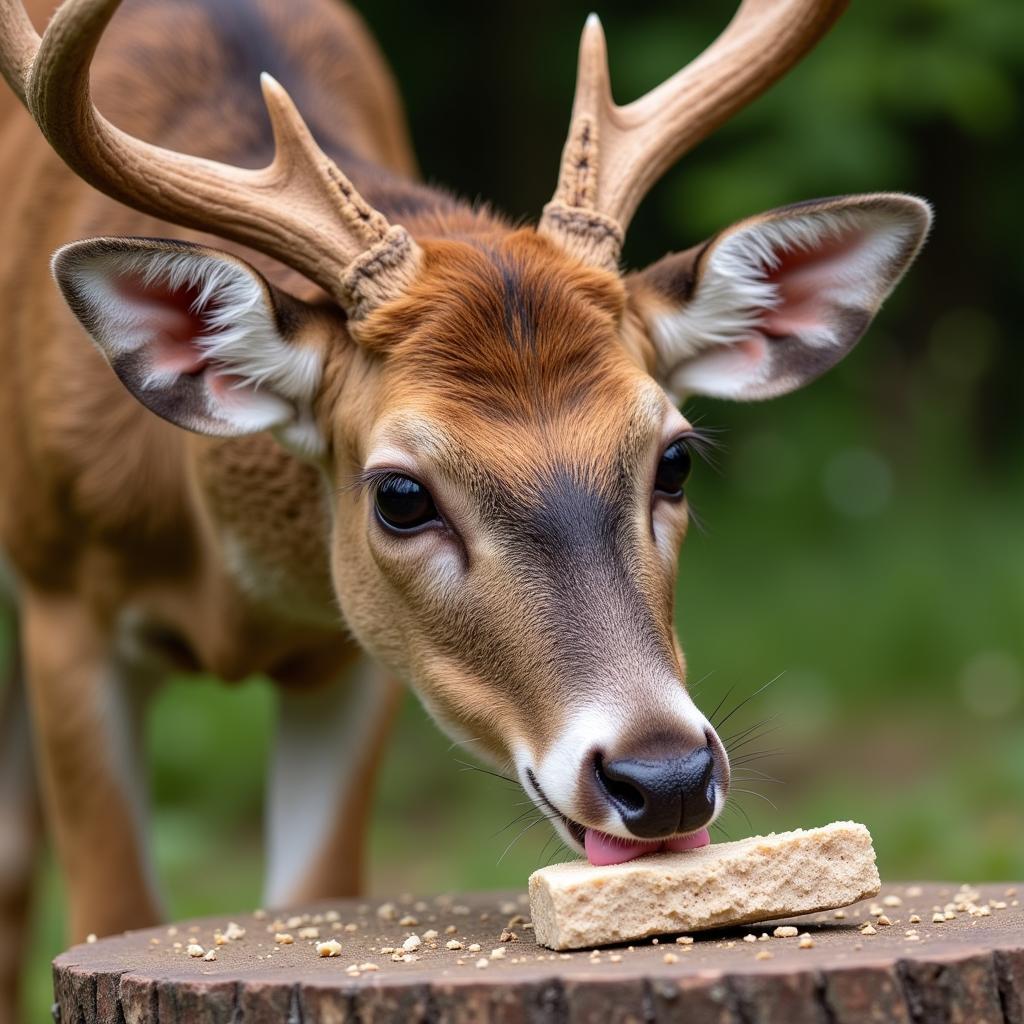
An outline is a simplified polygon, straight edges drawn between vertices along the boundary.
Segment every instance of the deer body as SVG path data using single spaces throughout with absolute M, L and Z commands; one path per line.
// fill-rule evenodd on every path
M 929 217 L 920 200 L 890 194 L 818 201 L 753 217 L 636 275 L 618 272 L 618 245 L 637 202 L 664 166 L 792 64 L 838 15 L 834 0 L 747 1 L 722 39 L 697 63 L 627 109 L 611 104 L 597 22 L 585 29 L 577 94 L 557 192 L 534 231 L 419 185 L 391 76 L 355 15 L 333 0 L 201 0 L 129 3 L 104 36 L 91 81 L 102 121 L 88 96 L 88 60 L 117 0 L 70 0 L 40 42 L 18 3 L 0 0 L 0 67 L 47 137 L 6 97 L 1 98 L 0 347 L 0 542 L 13 572 L 43 798 L 66 878 L 74 937 L 148 924 L 161 912 L 149 869 L 136 734 L 149 695 L 169 669 L 198 669 L 232 681 L 262 671 L 281 686 L 280 721 L 270 776 L 268 902 L 355 893 L 373 770 L 396 703 L 395 675 L 411 684 L 440 725 L 486 760 L 509 767 L 568 842 L 598 861 L 702 844 L 729 791 L 729 763 L 720 738 L 689 697 L 673 617 L 676 556 L 688 523 L 683 485 L 697 439 L 675 405 L 689 393 L 764 399 L 807 383 L 848 352 L 919 248 Z M 7 777 L 25 780 L 0 806 L 20 840 L 0 863 L 0 957 L 8 990 L 35 828 L 24 745 L 6 747 Z M 22 729 L 17 687 L 8 687 L 7 730 Z M 70 309 L 56 300 L 46 259 L 57 249 L 52 269 Z M 255 78 L 266 70 L 263 91 L 271 122 L 258 107 Z
M 65 306 L 54 301 L 49 257 L 62 243 L 96 233 L 211 240 L 127 208 L 91 189 L 57 158 L 11 94 L 0 94 L 0 173 L 8 198 L 0 210 L 0 310 L 0 346 L 7 367 L 0 388 L 0 545 L 15 576 L 27 642 L 67 658 L 33 688 L 40 759 L 57 762 L 56 744 L 68 760 L 50 769 L 54 817 L 70 818 L 75 803 L 86 810 L 57 828 L 71 883 L 72 935 L 114 931 L 154 920 L 160 909 L 146 867 L 137 779 L 143 774 L 136 749 L 110 720 L 111 700 L 134 718 L 167 669 L 203 670 L 233 681 L 261 672 L 295 693 L 300 716 L 305 693 L 342 686 L 358 676 L 360 654 L 340 621 L 329 569 L 330 512 L 323 473 L 262 434 L 224 440 L 186 433 L 151 414 L 124 389 L 97 350 L 82 344 L 81 328 Z M 290 66 L 295 88 L 321 104 L 327 142 L 364 162 L 381 204 L 419 205 L 431 217 L 435 197 L 411 181 L 412 159 L 391 78 L 360 23 L 340 3 L 297 4 L 234 4 L 245 23 L 232 26 L 229 4 L 131 4 L 111 30 L 95 65 L 94 84 L 100 103 L 125 130 L 220 160 L 260 163 L 273 149 L 254 85 L 263 66 L 244 66 L 217 82 L 180 68 L 219 69 L 269 52 Z M 362 828 L 373 763 L 395 704 L 391 683 L 377 678 L 382 697 L 364 709 L 347 791 L 334 785 L 337 807 L 315 809 L 337 818 L 321 831 L 321 848 L 300 859 L 305 876 L 275 899 L 358 890 Z M 27 918 L 26 888 L 34 866 L 35 812 L 31 805 L 27 745 L 2 744 L 17 763 L 0 765 L 0 775 L 23 780 L 0 830 L 24 838 L 10 863 L 0 861 L 0 906 L 8 908 L 0 926 L 1 1020 L 6 1020 Z M 292 271 L 249 251 L 271 280 L 302 295 L 317 291 Z M 134 692 L 110 694 L 109 665 L 117 662 Z M 7 694 L 10 728 L 27 729 L 11 692 Z M 54 5 L 34 4 L 35 22 L 43 26 Z M 297 786 L 316 789 L 318 774 L 313 772 Z M 104 852 L 88 859 L 79 854 L 88 845 Z M 241 35 L 243 40 L 249 52 L 231 53 Z
M 11 372 L 4 374 L 2 416 L 7 436 L 20 438 L 1 452 L 4 546 L 20 578 L 46 588 L 85 588 L 101 619 L 111 622 L 125 605 L 144 606 L 182 641 L 181 656 L 229 680 L 276 668 L 307 648 L 338 642 L 339 624 L 327 557 L 328 516 L 322 475 L 263 434 L 225 441 L 184 433 L 149 413 L 116 381 L 99 352 L 82 348 L 80 327 L 66 309 L 45 299 L 53 288 L 47 258 L 63 242 L 95 232 L 212 241 L 116 204 L 87 186 L 56 158 L 25 114 L 5 94 L 0 173 L 15 193 L 0 214 L 5 247 L 0 285 L 5 321 L 1 339 Z M 328 2 L 292 5 L 286 18 L 279 4 L 180 3 L 131 5 L 112 27 L 94 69 L 98 101 L 125 130 L 148 137 L 160 125 L 159 143 L 219 159 L 259 164 L 273 151 L 269 128 L 251 85 L 261 70 L 249 63 L 219 83 L 177 73 L 181 66 L 218 69 L 271 52 L 298 77 L 294 88 L 317 99 L 331 145 L 367 170 L 366 190 L 381 204 L 419 205 L 431 217 L 436 206 L 454 206 L 411 182 L 412 159 L 390 77 L 356 19 L 340 5 Z M 274 262 L 230 243 L 226 246 L 260 265 L 270 280 L 299 294 L 314 295 L 317 289 Z M 304 69 L 303 36 L 316 32 L 323 55 L 365 54 L 360 61 Z M 249 52 L 231 53 L 245 32 L 263 34 L 244 39 Z M 40 2 L 37 21 L 44 23 L 53 5 Z M 248 12 L 241 25 L 231 25 L 230 10 Z M 173 83 L 171 91 L 153 85 L 154 79 Z M 35 399 L 47 393 L 45 409 Z

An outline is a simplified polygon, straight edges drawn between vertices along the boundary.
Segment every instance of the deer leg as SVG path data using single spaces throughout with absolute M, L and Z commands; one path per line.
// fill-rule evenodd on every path
M 139 743 L 142 679 L 117 657 L 111 637 L 99 627 L 83 602 L 71 596 L 26 591 L 23 598 L 23 642 L 26 674 L 35 731 L 36 756 L 46 815 L 66 884 L 72 940 L 81 941 L 90 933 L 102 935 L 155 923 L 160 917 L 144 835 L 145 811 Z
M 400 687 L 376 666 L 360 656 L 342 676 L 315 687 L 282 690 L 269 788 L 267 905 L 275 906 L 327 897 L 346 897 L 358 894 L 361 888 L 365 834 L 371 806 L 375 771 L 399 702 Z
M 30 902 L 38 851 L 42 841 L 42 825 L 30 738 L 30 726 L 18 645 L 16 637 L 0 692 L 0 1024 L 13 1024 L 18 1018 L 19 981 L 22 964 L 21 951 L 26 947 Z

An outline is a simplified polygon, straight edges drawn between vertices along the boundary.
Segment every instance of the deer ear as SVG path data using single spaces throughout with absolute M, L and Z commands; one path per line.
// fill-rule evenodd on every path
M 628 280 L 630 291 L 656 349 L 659 379 L 677 401 L 695 393 L 742 400 L 769 398 L 795 390 L 822 374 L 852 349 L 920 249 L 932 219 L 929 205 L 916 198 L 895 193 L 819 200 L 782 208 L 739 222 L 696 249 L 669 256 Z
M 212 436 L 233 437 L 269 429 L 275 431 L 286 445 L 312 456 L 322 446 L 312 418 L 312 402 L 320 383 L 324 353 L 316 342 L 321 332 L 302 329 L 316 317 L 313 309 L 271 286 L 256 270 L 233 256 L 189 243 L 156 239 L 102 238 L 73 243 L 58 250 L 52 262 L 53 273 L 67 303 L 130 392 L 154 413 L 185 429 Z

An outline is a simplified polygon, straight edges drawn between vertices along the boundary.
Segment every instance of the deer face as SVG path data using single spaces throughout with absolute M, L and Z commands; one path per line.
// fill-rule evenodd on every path
M 656 840 L 705 828 L 723 802 L 729 781 L 724 747 L 686 693 L 684 661 L 672 625 L 676 556 L 688 522 L 685 493 L 694 430 L 647 372 L 643 332 L 628 329 L 627 293 L 617 277 L 579 267 L 530 231 L 483 250 L 454 242 L 427 248 L 423 277 L 409 297 L 359 329 L 360 340 L 385 354 L 374 384 L 380 412 L 371 424 L 344 414 L 352 403 L 339 402 L 334 420 L 338 503 L 333 572 L 342 609 L 362 643 L 400 665 L 436 719 L 451 733 L 494 762 L 514 767 L 525 789 L 574 845 L 581 846 L 587 827 L 609 835 Z
M 568 840 L 596 861 L 622 860 L 660 844 L 682 849 L 703 841 L 728 792 L 729 768 L 723 744 L 685 691 L 685 661 L 672 625 L 676 561 L 687 524 L 686 481 L 696 437 L 676 403 L 693 392 L 750 400 L 780 394 L 809 382 L 849 351 L 913 256 L 928 225 L 927 207 L 906 196 L 868 196 L 803 204 L 743 221 L 703 245 L 627 277 L 583 265 L 552 241 L 528 229 L 471 242 L 425 241 L 416 279 L 401 296 L 346 324 L 335 312 L 285 296 L 242 262 L 195 246 L 135 240 L 79 242 L 57 254 L 56 273 L 70 303 L 126 385 L 155 412 L 189 429 L 228 436 L 266 429 L 324 469 L 333 497 L 331 568 L 343 618 L 366 648 L 411 682 L 441 726 L 493 762 L 513 766 L 525 790 Z

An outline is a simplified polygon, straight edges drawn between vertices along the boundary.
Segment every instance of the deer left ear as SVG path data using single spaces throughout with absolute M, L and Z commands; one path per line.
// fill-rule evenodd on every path
M 920 249 L 931 223 L 931 208 L 921 199 L 897 193 L 823 199 L 778 209 L 740 222 L 694 250 L 669 256 L 627 280 L 633 300 L 646 325 L 657 353 L 657 374 L 664 387 L 677 400 L 696 394 L 744 400 L 769 398 L 795 390 L 824 373 L 852 349 Z
M 312 416 L 312 405 L 320 384 L 324 352 L 320 311 L 278 290 L 247 263 L 228 254 L 189 243 L 158 239 L 102 238 L 73 243 L 59 250 L 53 260 L 54 275 L 70 307 L 129 391 L 155 414 L 192 432 L 228 438 L 270 429 L 289 448 L 305 456 L 316 456 L 324 446 Z

